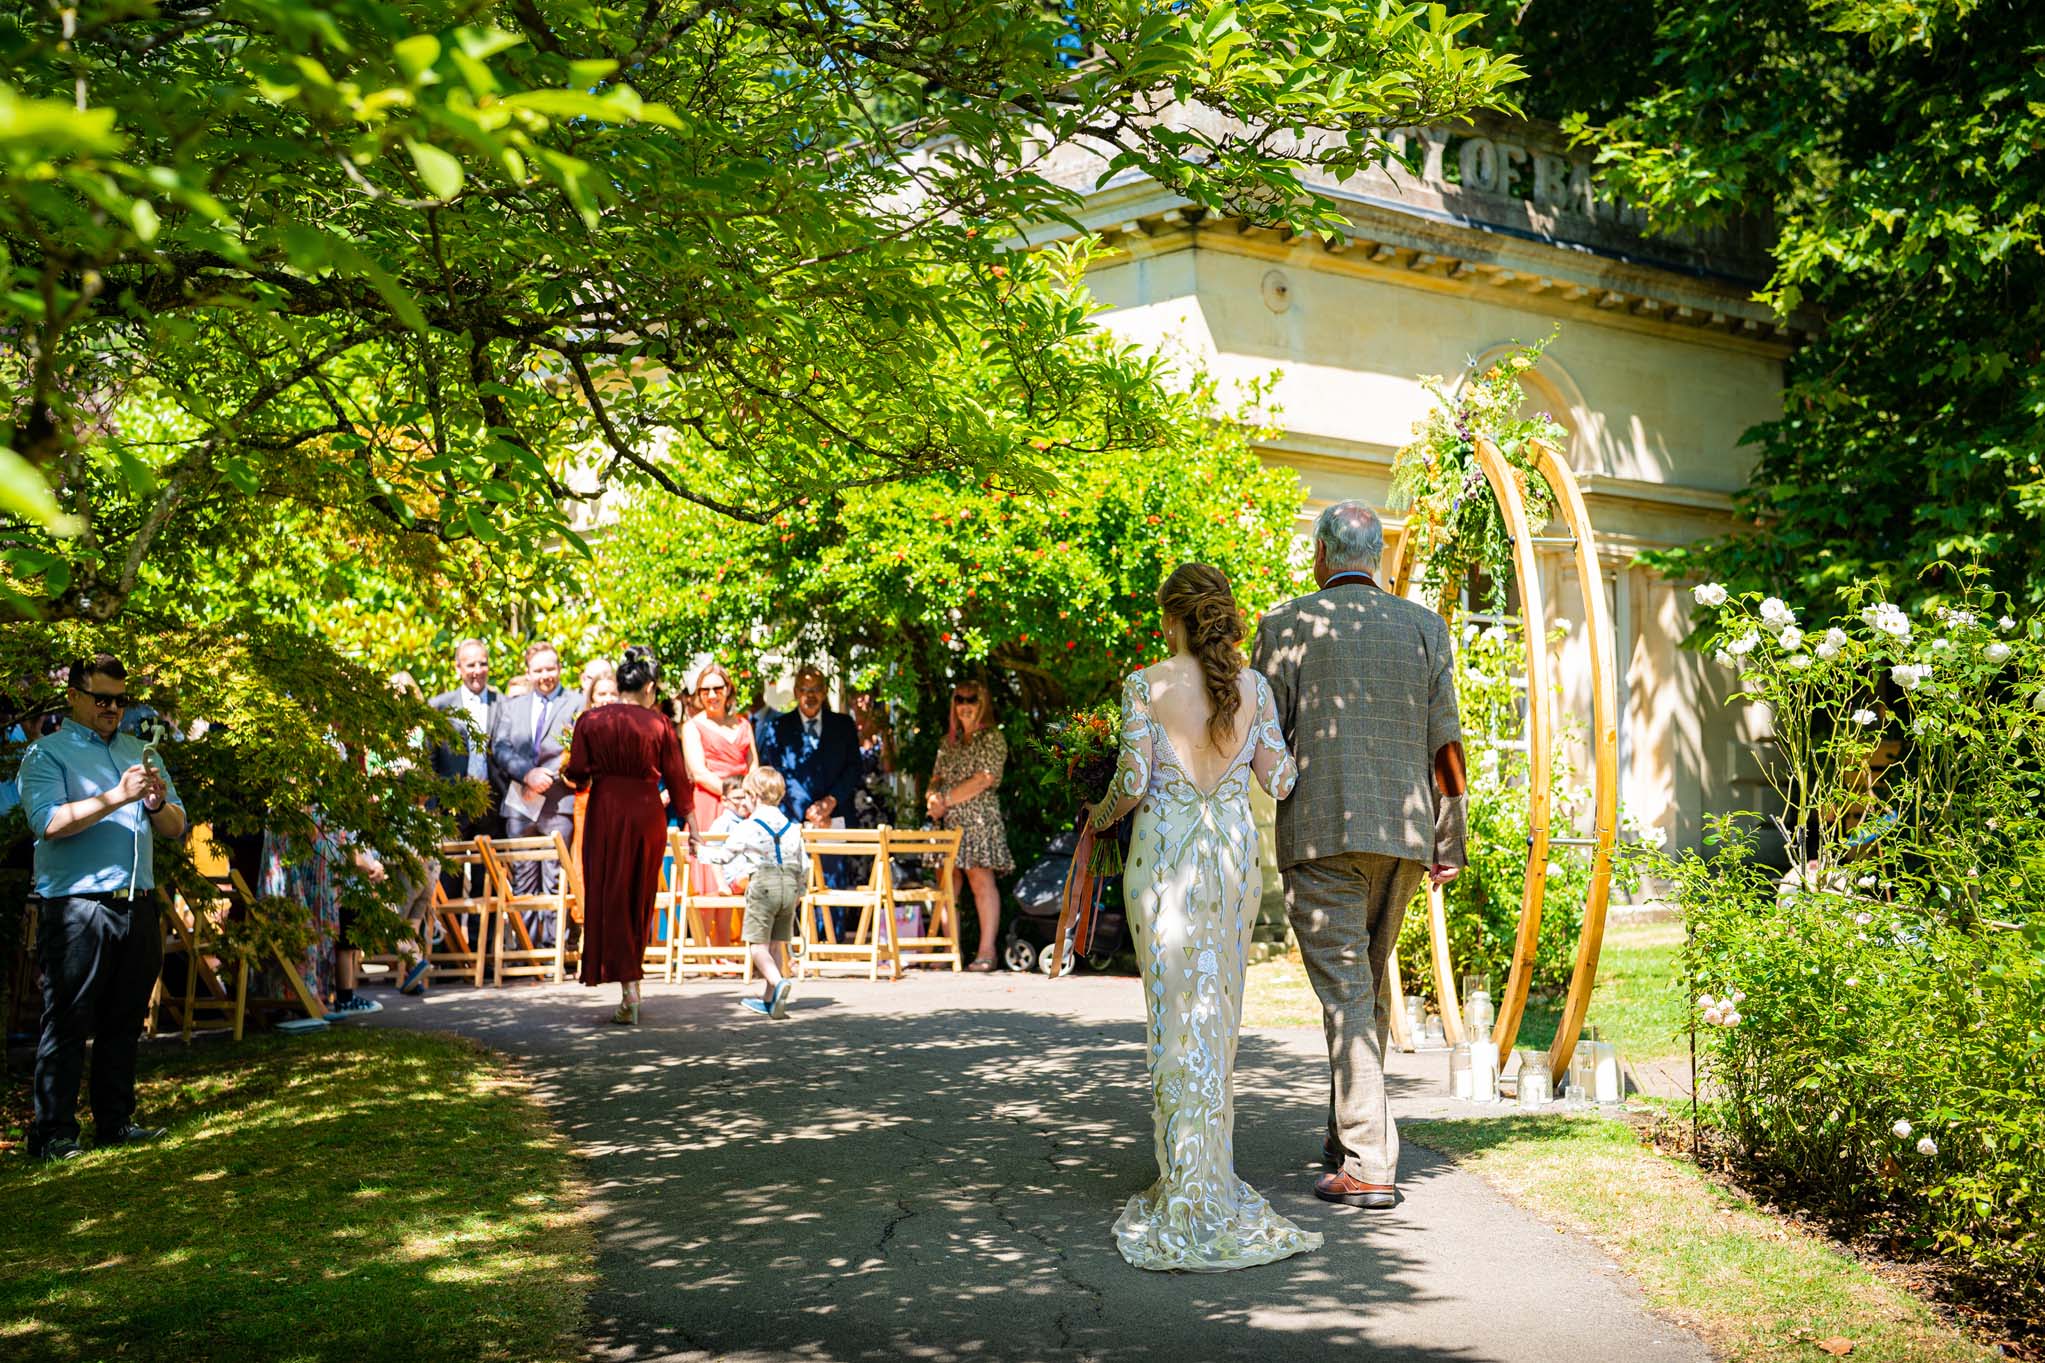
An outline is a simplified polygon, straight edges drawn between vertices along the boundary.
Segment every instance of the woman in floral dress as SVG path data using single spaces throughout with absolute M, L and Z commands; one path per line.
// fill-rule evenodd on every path
M 968 968 L 979 974 L 996 969 L 1000 904 L 996 876 L 1015 870 L 997 793 L 1006 761 L 1006 742 L 993 718 L 984 687 L 969 681 L 954 688 L 948 733 L 941 742 L 927 797 L 928 813 L 943 829 L 963 832 L 957 863 L 972 890 L 980 926 L 977 956 Z

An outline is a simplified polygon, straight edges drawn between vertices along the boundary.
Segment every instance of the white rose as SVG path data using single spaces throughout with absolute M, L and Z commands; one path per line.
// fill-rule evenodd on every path
M 1919 1139 L 1915 1148 L 1920 1155 L 1928 1158 L 1936 1156 L 1938 1152 L 1937 1144 L 1931 1136 L 1927 1135 Z
M 1835 659 L 1839 654 L 1841 650 L 1828 641 L 1819 643 L 1816 649 L 1816 653 L 1819 658 L 1828 661 Z
M 1849 641 L 1849 637 L 1844 630 L 1835 626 L 1828 629 L 1824 637 L 1825 643 L 1837 649 L 1843 649 Z
M 1990 663 L 1999 664 L 2007 660 L 2011 655 L 2011 650 L 2008 645 L 2000 641 L 1995 641 L 1988 644 L 1984 650 L 1984 655 Z
M 1863 708 L 1855 711 L 1852 718 L 1855 723 L 1863 727 L 1870 726 L 1876 723 L 1879 716 L 1871 709 Z
M 1693 598 L 1699 605 L 1714 608 L 1724 605 L 1729 598 L 1728 590 L 1720 583 L 1706 583 L 1693 587 Z
M 1998 628 L 2005 632 L 2014 630 L 2016 622 L 2010 617 L 2006 615 L 1999 619 L 1998 624 Z
M 1872 915 L 1865 912 L 1855 914 L 1854 921 L 1857 925 L 1864 926 L 1872 922 Z M 1867 884 L 1872 882 L 1873 877 L 1865 877 L 1862 883 Z
M 1891 670 L 1892 679 L 1906 692 L 1915 691 L 1931 674 L 1932 669 L 1929 664 L 1899 664 Z
M 1796 670 L 1808 669 L 1813 663 L 1809 654 L 1797 653 L 1790 656 L 1784 660 L 1786 666 Z
M 1703 1011 L 1702 1021 L 1711 1026 L 1719 1026 L 1724 1024 L 1724 1014 L 1721 1008 L 1714 1007 Z
M 1723 1025 L 1729 1028 L 1737 1026 L 1742 1021 L 1742 1016 L 1736 1009 L 1725 1013 L 1723 1020 Z
M 1770 597 L 1763 601 L 1760 610 L 1761 619 L 1765 627 L 1773 631 L 1778 632 L 1795 624 L 1795 614 L 1780 598 Z
M 1892 1125 L 1892 1133 L 1899 1139 L 1908 1139 L 1913 1133 L 1913 1128 L 1909 1120 L 1900 1118 Z
M 1735 990 L 1729 997 L 1728 1002 L 1735 1004 L 1741 1003 L 1745 1001 L 1747 996 L 1743 991 Z
M 1850 977 L 1845 978 L 1844 985 L 1849 988 L 1857 988 L 1859 983 L 1857 977 Z
M 1856 884 L 1863 888 L 1873 888 L 1877 883 L 1877 877 L 1871 874 L 1860 876 Z M 1866 916 L 1862 914 L 1861 918 L 1864 920 Z
M 1943 638 L 1932 640 L 1931 647 L 1933 651 L 1947 651 L 1950 647 L 1950 640 Z
M 1911 624 L 1907 616 L 1899 611 L 1883 614 L 1876 622 L 1877 628 L 1897 638 L 1907 638 L 1911 632 Z
M 1743 656 L 1753 650 L 1759 644 L 1759 633 L 1752 631 L 1748 632 L 1732 640 L 1726 645 L 1727 651 L 1736 656 Z
M 1784 628 L 1779 635 L 1781 646 L 1787 651 L 1793 651 L 1799 648 L 1803 643 L 1805 636 L 1803 631 L 1792 625 Z
M 1699 994 L 1697 1005 L 1701 1010 L 1708 1010 L 1716 1007 L 1717 1001 L 1711 993 Z
M 1733 666 L 1735 662 L 1733 655 L 1723 649 L 1713 651 L 1713 660 L 1723 666 Z

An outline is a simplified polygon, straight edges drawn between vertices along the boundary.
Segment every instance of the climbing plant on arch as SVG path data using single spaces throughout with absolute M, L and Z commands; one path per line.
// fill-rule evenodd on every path
M 1604 596 L 1595 535 L 1576 478 L 1561 451 L 1561 430 L 1549 417 L 1522 415 L 1520 377 L 1539 360 L 1541 345 L 1516 350 L 1451 396 L 1420 427 L 1395 468 L 1394 498 L 1411 506 L 1405 528 L 1388 548 L 1383 574 L 1387 590 L 1413 597 L 1453 618 L 1470 568 L 1486 567 L 1495 586 L 1491 606 L 1503 613 L 1508 575 L 1517 587 L 1520 636 L 1526 650 L 1526 739 L 1528 755 L 1526 869 L 1511 962 L 1491 1038 L 1503 1063 L 1517 1039 L 1533 979 L 1541 923 L 1551 888 L 1547 868 L 1554 848 L 1587 847 L 1591 862 L 1573 966 L 1549 1061 L 1558 1073 L 1568 1062 L 1588 1012 L 1609 901 L 1618 818 L 1616 654 L 1609 610 Z M 1555 647 L 1541 550 L 1566 548 L 1573 558 L 1584 623 L 1591 711 L 1592 829 L 1587 837 L 1553 827 L 1552 768 L 1558 727 Z M 1478 1041 L 1465 1035 L 1443 893 L 1427 891 L 1430 964 L 1449 1041 Z M 1404 1012 L 1390 1009 L 1395 1038 L 1406 1046 Z M 1396 952 L 1389 983 L 1394 996 L 1401 992 Z M 1550 521 L 1560 521 L 1560 533 L 1547 533 Z

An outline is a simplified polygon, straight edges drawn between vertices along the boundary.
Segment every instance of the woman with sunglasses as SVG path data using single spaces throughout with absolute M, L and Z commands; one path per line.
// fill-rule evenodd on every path
M 947 731 L 939 749 L 927 797 L 927 810 L 941 828 L 963 832 L 957 863 L 972 890 L 979 921 L 978 950 L 968 969 L 981 974 L 996 970 L 1000 901 L 996 877 L 1016 869 L 1007 841 L 1002 811 L 996 794 L 1006 761 L 1006 742 L 994 720 L 985 689 L 975 681 L 955 686 Z
M 734 693 L 729 675 L 721 665 L 711 661 L 698 672 L 692 692 L 696 711 L 681 725 L 682 749 L 691 786 L 690 798 L 683 809 L 690 835 L 702 835 L 724 812 L 726 782 L 744 779 L 760 765 L 752 727 L 743 715 L 732 712 Z M 698 860 L 692 868 L 698 894 L 720 895 L 725 892 L 716 869 Z M 736 939 L 722 921 L 711 924 L 713 943 L 722 946 Z

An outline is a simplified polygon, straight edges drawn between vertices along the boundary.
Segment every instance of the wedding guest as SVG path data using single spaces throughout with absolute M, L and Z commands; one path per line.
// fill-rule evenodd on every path
M 843 828 L 850 813 L 859 776 L 859 744 L 856 726 L 850 717 L 830 711 L 826 705 L 827 682 L 820 668 L 807 664 L 798 669 L 795 679 L 796 708 L 775 718 L 756 733 L 759 765 L 774 767 L 784 780 L 785 792 L 780 803 L 785 813 L 809 827 Z M 841 889 L 850 878 L 841 857 L 825 858 L 825 882 Z M 833 922 L 841 934 L 852 921 L 854 910 L 833 909 Z
M 606 663 L 601 670 L 592 675 L 589 669 L 585 669 L 582 691 L 585 711 L 605 705 L 617 703 L 621 697 L 615 668 Z
M 792 983 L 785 978 L 787 946 L 794 936 L 796 915 L 805 887 L 806 861 L 800 823 L 779 809 L 787 791 L 780 773 L 771 767 L 760 767 L 747 778 L 746 788 L 754 798 L 755 812 L 733 831 L 726 844 L 726 872 L 733 890 L 745 894 L 743 934 L 765 988 L 762 997 L 742 1000 L 748 1010 L 778 1019 L 785 1018 Z
M 1002 779 L 1007 752 L 1005 739 L 993 719 L 986 691 L 978 682 L 963 682 L 954 688 L 949 726 L 939 748 L 926 802 L 930 815 L 943 829 L 963 832 L 957 862 L 972 890 L 980 928 L 976 957 L 967 969 L 984 974 L 996 968 L 1000 903 L 996 876 L 1013 872 L 1015 865 L 1005 834 L 1005 823 L 996 791 Z
M 595 658 L 585 663 L 579 675 L 578 688 L 584 696 L 586 707 L 593 690 L 594 683 L 601 678 L 611 678 L 614 682 L 616 675 L 616 667 L 604 658 Z
M 507 699 L 494 718 L 489 757 L 507 785 L 503 806 L 505 834 L 510 838 L 559 833 L 565 840 L 573 835 L 573 812 L 569 789 L 559 781 L 568 735 L 582 711 L 582 696 L 562 689 L 558 651 L 551 643 L 537 642 L 526 649 L 526 670 L 534 685 L 531 694 Z M 513 888 L 520 894 L 554 893 L 560 868 L 552 863 L 523 862 L 513 865 Z M 536 913 L 535 922 L 551 934 L 552 920 Z
M 729 859 L 728 840 L 739 824 L 753 816 L 757 807 L 755 798 L 748 788 L 746 778 L 728 778 L 724 784 L 724 810 L 699 840 L 692 834 L 692 846 L 695 856 L 716 872 L 717 895 L 729 893 L 729 877 L 724 868 Z
M 450 718 L 446 733 L 433 750 L 433 768 L 443 781 L 470 780 L 488 789 L 488 800 L 481 812 L 461 815 L 456 824 L 457 837 L 466 841 L 481 836 L 501 836 L 504 788 L 488 757 L 489 738 L 495 714 L 505 697 L 489 684 L 490 664 L 488 649 L 481 639 L 469 638 L 458 644 L 455 651 L 456 688 L 433 697 L 430 706 Z M 451 896 L 482 894 L 484 871 L 479 864 L 470 870 L 471 883 L 464 888 L 460 872 L 449 873 L 444 887 Z
M 753 730 L 743 717 L 732 713 L 729 708 L 733 693 L 728 672 L 713 661 L 699 671 L 693 691 L 699 710 L 682 725 L 682 745 L 692 785 L 686 823 L 692 835 L 708 830 L 723 812 L 726 781 L 744 779 L 759 763 Z M 697 878 L 696 893 L 718 894 L 715 871 L 699 861 L 692 872 Z M 726 945 L 731 941 L 728 925 L 718 921 L 711 925 L 712 945 Z
M 688 780 L 683 755 L 671 726 L 653 709 L 657 674 L 650 663 L 636 659 L 621 666 L 617 679 L 623 703 L 592 710 L 579 719 L 564 775 L 566 782 L 591 789 L 584 862 L 584 916 L 580 976 L 587 985 L 619 982 L 622 1000 L 611 1021 L 625 1025 L 638 1024 L 644 953 L 651 934 L 667 836 L 659 789 L 685 790 Z
M 76 1112 L 89 1035 L 94 1039 L 89 1099 L 99 1146 L 149 1142 L 164 1133 L 135 1122 L 134 1071 L 140 1033 L 163 958 L 156 903 L 153 848 L 156 837 L 181 838 L 186 830 L 185 808 L 162 766 L 147 760 L 141 741 L 118 730 L 128 701 L 125 666 L 103 652 L 73 663 L 67 675 L 69 714 L 57 731 L 27 748 L 16 783 L 34 841 L 34 899 L 44 1004 L 34 1070 L 34 1118 L 27 1143 L 31 1157 L 63 1161 L 79 1154 Z

